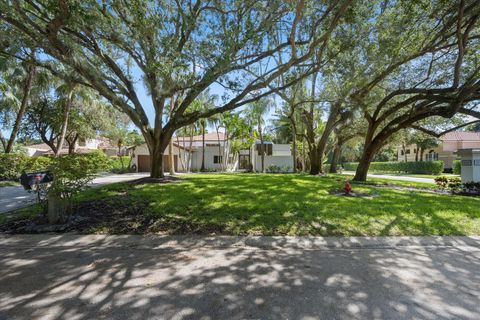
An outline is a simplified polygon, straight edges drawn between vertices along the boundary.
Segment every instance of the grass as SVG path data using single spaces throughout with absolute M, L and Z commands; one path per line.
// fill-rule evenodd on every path
M 377 193 L 378 197 L 366 198 L 354 198 L 329 195 L 330 190 L 342 187 L 345 176 L 316 177 L 305 175 L 283 174 L 266 174 L 262 175 L 246 174 L 202 174 L 186 176 L 186 181 L 178 183 L 137 185 L 117 184 L 98 189 L 88 191 L 82 194 L 78 201 L 106 198 L 122 195 L 133 200 L 137 198 L 146 199 L 151 202 L 146 213 L 160 220 L 171 227 L 171 232 L 176 233 L 175 226 L 190 224 L 206 230 L 222 230 L 218 233 L 238 235 L 248 234 L 255 235 L 385 236 L 390 235 L 480 235 L 480 198 L 444 195 L 427 192 L 381 188 L 365 185 L 354 185 L 354 190 Z M 426 184 L 397 181 L 404 186 L 426 187 L 431 184 Z M 374 179 L 375 184 L 384 184 L 381 180 Z M 387 180 L 388 184 L 395 180 Z

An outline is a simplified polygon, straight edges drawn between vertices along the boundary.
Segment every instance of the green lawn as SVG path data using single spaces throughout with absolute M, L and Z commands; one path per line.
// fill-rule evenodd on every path
M 181 233 L 183 229 L 177 226 L 195 226 L 197 230 L 217 230 L 216 234 L 312 235 L 333 236 L 440 235 L 480 235 L 480 198 L 444 195 L 418 191 L 377 188 L 365 185 L 354 185 L 354 190 L 365 192 L 374 192 L 379 196 L 370 198 L 353 198 L 330 195 L 329 191 L 343 186 L 344 176 L 316 177 L 305 175 L 283 174 L 266 174 L 262 175 L 248 174 L 199 174 L 186 176 L 186 181 L 167 184 L 151 184 L 132 186 L 125 184 L 118 184 L 88 191 L 81 196 L 81 200 L 90 200 L 119 196 L 132 202 L 139 199 L 151 201 L 146 213 L 170 227 L 166 232 Z

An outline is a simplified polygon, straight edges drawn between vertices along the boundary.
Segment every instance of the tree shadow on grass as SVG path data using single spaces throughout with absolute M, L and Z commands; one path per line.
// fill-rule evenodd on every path
M 466 252 L 459 248 L 331 249 L 342 245 L 335 239 L 327 239 L 331 248 L 319 250 L 301 249 L 285 246 L 282 239 L 275 239 L 276 248 L 268 248 L 228 245 L 205 246 L 201 238 L 163 238 L 159 240 L 126 236 L 88 244 L 61 244 L 71 240 L 72 236 L 58 236 L 54 242 L 32 238 L 19 244 L 0 245 L 0 318 L 13 319 L 273 319 L 387 319 L 397 318 L 448 319 L 476 319 L 480 310 L 478 302 L 480 295 L 480 254 L 478 250 Z
M 138 194 L 149 194 L 152 201 L 151 210 L 152 214 L 179 221 L 188 220 L 200 225 L 212 224 L 225 226 L 224 231 L 231 234 L 308 235 L 374 235 L 407 234 L 419 235 L 426 234 L 471 234 L 473 228 L 469 223 L 477 224 L 479 231 L 480 199 L 387 189 L 377 190 L 364 186 L 355 188 L 367 192 L 376 192 L 380 195 L 372 199 L 337 197 L 329 194 L 330 190 L 339 187 L 338 179 L 323 178 L 295 175 L 217 175 L 196 177 L 187 183 L 165 186 L 145 186 Z

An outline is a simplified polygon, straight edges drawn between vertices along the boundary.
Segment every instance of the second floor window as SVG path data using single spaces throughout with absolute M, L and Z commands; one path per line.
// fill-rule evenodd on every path
M 214 159 L 214 164 L 220 164 L 222 161 L 222 156 L 216 156 L 215 154 Z
M 273 144 L 257 144 L 256 146 L 258 153 L 258 155 L 262 155 L 263 150 L 265 150 L 265 155 L 272 155 Z

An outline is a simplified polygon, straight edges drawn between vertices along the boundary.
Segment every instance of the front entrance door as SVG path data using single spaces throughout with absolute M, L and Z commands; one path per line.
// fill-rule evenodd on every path
M 239 169 L 249 170 L 250 157 L 249 155 L 239 155 Z

